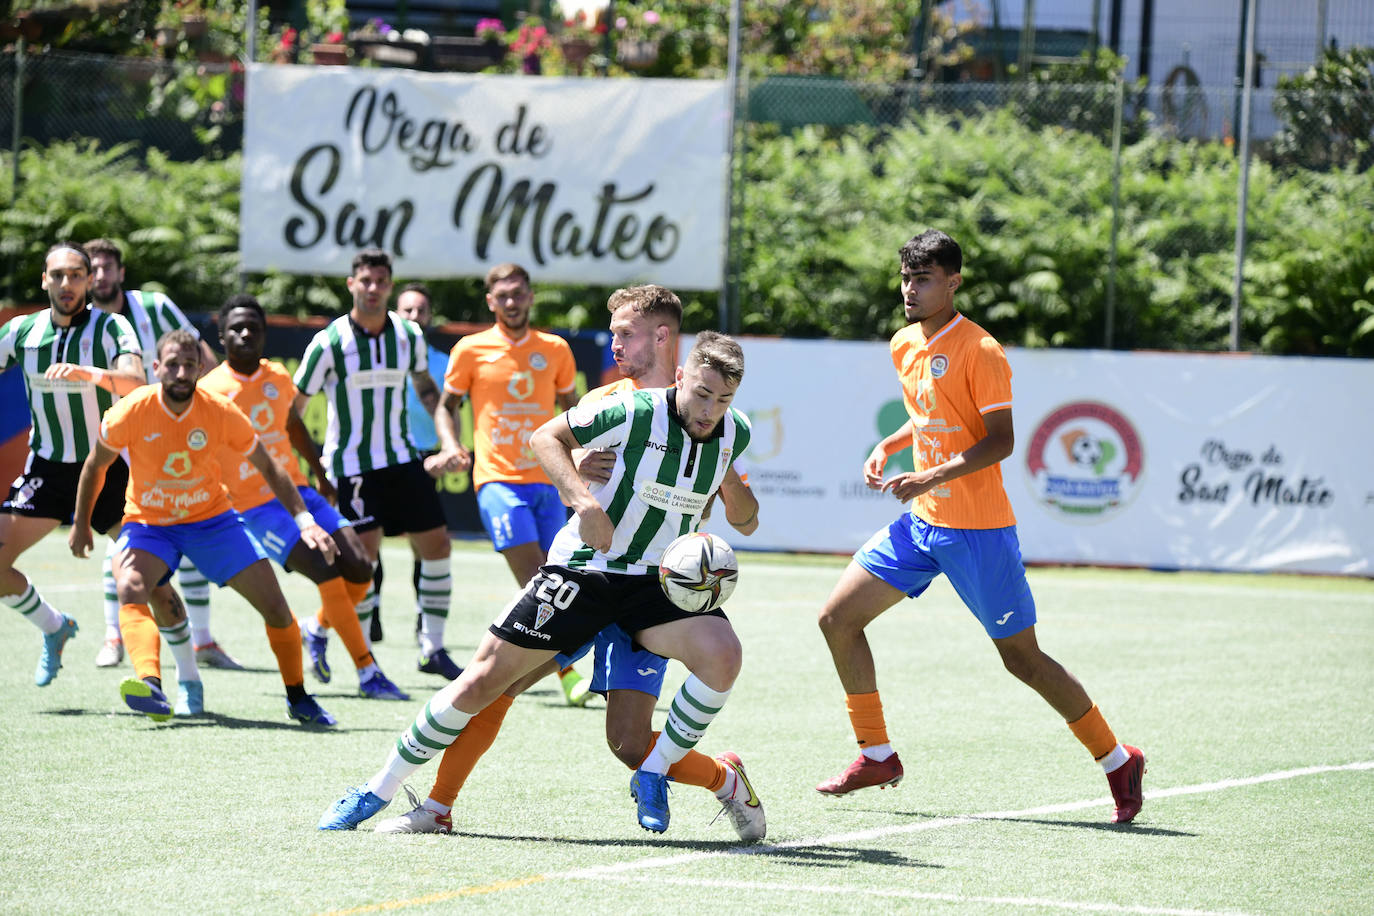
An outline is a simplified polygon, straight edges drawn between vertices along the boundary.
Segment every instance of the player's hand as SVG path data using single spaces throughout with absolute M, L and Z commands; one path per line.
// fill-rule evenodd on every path
M 456 449 L 447 449 L 425 459 L 424 466 L 426 472 L 437 479 L 447 473 L 468 471 L 472 464 L 472 454 L 465 448 L 460 446 Z
M 900 502 L 907 502 L 928 491 L 935 485 L 934 480 L 929 478 L 924 472 L 909 472 L 896 475 L 881 485 L 881 489 L 885 492 L 891 492 Z
M 574 455 L 574 463 L 578 474 L 589 486 L 606 484 L 610 479 L 615 465 L 616 457 L 614 452 L 606 450 L 584 450 L 578 449 L 579 454 Z
M 323 499 L 332 506 L 337 507 L 337 490 L 333 484 L 325 477 L 318 477 L 315 482 L 315 489 Z
M 45 379 L 68 379 L 76 381 L 86 381 L 95 382 L 99 380 L 96 371 L 84 366 L 68 363 L 56 363 L 49 366 L 44 373 Z
M 605 511 L 598 504 L 584 511 L 579 511 L 579 534 L 583 542 L 597 551 L 604 552 L 610 549 L 614 534 L 614 525 Z
M 73 556 L 82 559 L 87 558 L 93 545 L 93 535 L 89 525 L 74 523 L 69 534 L 68 543 Z
M 877 445 L 865 460 L 863 469 L 865 484 L 871 489 L 878 490 L 883 488 L 883 472 L 889 458 L 881 447 Z
M 332 537 L 317 524 L 312 524 L 301 530 L 301 540 L 310 548 L 317 550 L 322 556 L 326 564 L 331 564 L 338 555 L 338 548 Z

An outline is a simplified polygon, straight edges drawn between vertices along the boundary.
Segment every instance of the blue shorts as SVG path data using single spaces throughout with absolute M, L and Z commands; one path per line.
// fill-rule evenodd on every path
M 609 690 L 635 690 L 658 697 L 661 693 L 669 660 L 642 648 L 634 648 L 632 636 L 615 623 L 598 632 L 594 640 L 596 654 L 590 690 L 603 695 Z
M 995 639 L 1008 637 L 1036 623 L 1035 603 L 1025 576 L 1015 526 L 995 529 L 953 529 L 934 526 L 908 512 L 885 529 L 875 533 L 854 556 L 855 562 L 884 582 L 915 598 L 924 592 L 936 575 L 944 573 L 961 599 L 982 624 L 989 636 Z
M 300 539 L 300 532 L 291 513 L 276 499 L 271 499 L 261 505 L 241 513 L 245 525 L 270 558 L 286 569 L 288 556 Z M 297 488 L 305 503 L 307 509 L 314 517 L 317 524 L 330 534 L 351 524 L 312 487 L 304 485 Z
M 184 556 L 210 580 L 221 586 L 255 562 L 267 558 L 262 549 L 246 528 L 240 515 L 233 510 L 193 523 L 162 525 L 129 522 L 123 526 L 116 544 L 117 550 L 136 549 L 153 554 L 167 566 L 167 574 L 159 580 L 158 585 L 166 584 Z
M 551 484 L 512 484 L 495 481 L 483 484 L 477 494 L 477 503 L 482 521 L 498 553 L 513 546 L 537 541 L 546 553 L 557 534 L 567 522 L 568 510 L 561 502 L 556 488 Z

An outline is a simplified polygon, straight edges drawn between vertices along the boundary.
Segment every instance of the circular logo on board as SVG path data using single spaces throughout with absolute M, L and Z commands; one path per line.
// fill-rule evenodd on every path
M 542 370 L 546 368 L 548 364 L 546 359 L 542 353 L 534 353 L 530 355 L 529 363 L 530 367 L 535 370 Z
M 1050 412 L 1034 429 L 1027 452 L 1026 469 L 1032 493 L 1040 504 L 1052 513 L 1071 521 L 1096 522 L 1112 515 L 1130 501 L 1138 489 L 1143 469 L 1143 448 L 1136 429 L 1124 415 L 1106 403 L 1079 401 L 1063 405 Z
M 941 378 L 947 371 L 949 367 L 949 362 L 948 357 L 942 354 L 937 354 L 932 357 L 930 365 L 931 375 L 935 378 Z
M 194 450 L 201 450 L 207 445 L 208 441 L 207 433 L 203 429 L 195 428 L 190 431 L 187 437 L 187 443 L 189 447 Z

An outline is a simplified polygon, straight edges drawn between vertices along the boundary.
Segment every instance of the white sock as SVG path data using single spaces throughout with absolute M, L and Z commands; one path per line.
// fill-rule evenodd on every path
M 1129 754 L 1122 745 L 1118 743 L 1114 749 L 1103 757 L 1098 759 L 1105 773 L 1109 774 L 1128 762 L 1129 758 Z
M 187 621 L 183 621 L 171 627 L 159 627 L 159 630 L 173 655 L 176 669 L 176 680 L 181 681 L 197 681 L 202 679 L 195 659 L 194 648 L 191 643 L 190 627 Z
M 445 625 L 450 603 L 452 586 L 451 569 L 451 558 L 447 556 L 439 559 L 420 560 L 420 576 L 417 602 L 421 617 L 421 646 L 424 654 L 429 655 L 443 647 Z
M 367 592 L 356 608 L 363 635 L 368 649 L 372 650 L 371 625 L 373 614 L 379 612 L 379 597 L 376 590 L 375 579 L 368 586 Z M 373 566 L 374 570 L 378 564 L 374 562 Z
M 725 801 L 733 797 L 739 785 L 739 778 L 734 768 L 726 764 L 726 776 L 725 781 L 721 788 L 715 791 L 715 796 L 718 800 Z
M 456 692 L 450 685 L 437 693 L 425 706 L 410 727 L 399 736 L 382 769 L 369 779 L 366 789 L 390 802 L 404 781 L 421 766 L 452 744 L 474 715 L 462 711 L 451 705 L 450 699 Z
M 721 710 L 731 690 L 717 691 L 707 685 L 693 674 L 689 675 L 672 701 L 668 717 L 656 743 L 639 769 L 665 775 L 669 768 L 684 757 L 700 740 L 706 728 Z
M 113 572 L 113 558 L 117 552 L 115 539 L 108 537 L 106 552 L 102 563 L 103 607 L 106 630 L 105 638 L 119 640 L 121 636 L 119 624 L 119 603 Z
M 307 616 L 305 619 L 300 621 L 298 625 L 312 636 L 318 637 L 325 632 L 315 616 Z
M 375 661 L 364 667 L 357 669 L 357 675 L 360 683 L 373 675 L 380 670 Z
M 30 581 L 25 590 L 18 595 L 0 596 L 0 601 L 17 610 L 27 619 L 46 634 L 56 633 L 62 626 L 65 618 L 43 599 Z
M 893 755 L 894 751 L 890 744 L 887 743 L 879 745 L 861 748 L 862 755 L 867 758 L 876 762 L 880 762 L 884 761 Z
M 451 806 L 444 805 L 428 797 L 423 804 L 422 807 L 437 814 L 444 815 L 450 814 Z
M 194 646 L 204 646 L 214 642 L 210 629 L 210 583 L 202 573 L 194 567 L 187 558 L 183 556 L 177 571 L 178 584 L 184 601 Z

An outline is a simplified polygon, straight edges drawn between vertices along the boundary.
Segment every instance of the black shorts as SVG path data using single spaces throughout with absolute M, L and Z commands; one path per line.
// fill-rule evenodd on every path
M 76 494 L 82 463 L 55 462 L 30 454 L 26 468 L 11 486 L 8 497 L 0 508 L 0 512 L 31 517 L 56 519 L 62 524 L 70 524 L 74 513 Z M 128 468 L 121 456 L 108 467 L 104 483 L 93 508 L 91 526 L 102 535 L 120 523 L 124 514 L 125 496 L 128 480 Z
M 385 536 L 423 532 L 447 525 L 434 480 L 423 468 L 423 463 L 418 460 L 343 478 L 335 482 L 340 513 L 351 522 L 354 529 L 361 533 L 381 526 Z
M 654 574 L 627 575 L 546 564 L 489 628 L 490 632 L 508 642 L 528 649 L 547 649 L 572 655 L 606 626 L 617 624 L 632 636 L 650 627 L 692 617 L 711 616 L 726 618 L 720 608 L 703 615 L 684 611 L 669 601 Z

